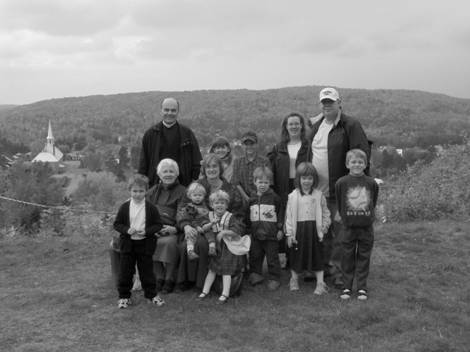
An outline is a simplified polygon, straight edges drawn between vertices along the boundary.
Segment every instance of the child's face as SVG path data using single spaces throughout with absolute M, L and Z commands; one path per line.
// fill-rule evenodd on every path
M 268 178 L 266 177 L 260 177 L 262 178 L 257 178 L 254 183 L 256 187 L 258 193 L 261 194 L 265 193 L 269 188 L 270 182 Z
M 303 192 L 306 193 L 310 193 L 310 192 L 312 189 L 314 181 L 314 177 L 310 175 L 305 175 L 307 176 L 301 176 L 300 179 L 300 184 Z
M 214 147 L 213 151 L 219 158 L 223 158 L 227 155 L 229 151 L 229 147 L 225 145 L 220 145 L 215 147 Z
M 190 198 L 192 202 L 192 203 L 197 204 L 201 204 L 204 199 L 205 196 L 203 192 L 199 191 L 195 191 L 191 193 Z
M 145 197 L 146 191 L 147 190 L 143 187 L 137 185 L 133 185 L 131 188 L 130 193 L 131 193 L 131 197 L 134 201 L 139 203 L 143 201 Z
M 227 205 L 228 205 L 226 201 L 222 199 L 216 199 L 212 204 L 212 206 L 216 215 L 220 216 L 224 214 L 225 213 L 227 209 Z
M 348 161 L 346 165 L 346 166 L 349 170 L 351 175 L 361 175 L 363 174 L 366 167 L 366 165 L 365 161 L 361 158 L 356 157 L 352 156 Z

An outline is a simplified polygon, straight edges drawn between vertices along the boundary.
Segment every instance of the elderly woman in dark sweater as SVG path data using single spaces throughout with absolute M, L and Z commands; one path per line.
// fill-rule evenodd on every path
M 179 169 L 177 164 L 174 160 L 166 158 L 160 161 L 157 167 L 157 172 L 160 182 L 151 188 L 147 195 L 147 199 L 157 207 L 164 227 L 159 231 L 158 236 L 156 249 L 153 256 L 154 266 L 154 271 L 157 282 L 157 291 L 162 291 L 162 293 L 168 293 L 173 291 L 175 284 L 176 267 L 178 262 L 179 256 L 178 244 L 179 232 L 176 222 L 176 216 L 178 207 L 184 198 L 185 194 L 185 187 L 178 183 L 178 179 Z
M 209 248 L 207 239 L 202 235 L 197 232 L 197 230 L 189 225 L 185 225 L 184 230 L 185 236 L 196 236 L 195 252 L 200 256 L 197 260 L 188 261 L 186 250 L 186 240 L 180 244 L 180 260 L 177 278 L 177 282 L 182 288 L 186 288 L 186 286 L 195 284 L 197 288 L 202 288 L 206 276 L 208 271 L 208 262 L 209 258 L 208 253 Z M 202 177 L 198 182 L 202 184 L 206 190 L 206 204 L 209 205 L 209 198 L 210 194 L 218 190 L 223 190 L 229 195 L 230 199 L 228 210 L 238 219 L 243 222 L 244 220 L 244 210 L 242 197 L 237 188 L 224 179 L 222 175 L 224 169 L 221 161 L 219 157 L 213 153 L 209 153 L 204 158 L 202 162 Z

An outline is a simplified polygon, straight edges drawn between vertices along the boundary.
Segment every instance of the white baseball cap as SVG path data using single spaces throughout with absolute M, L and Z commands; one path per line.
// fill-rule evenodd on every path
M 340 97 L 338 92 L 336 89 L 329 87 L 322 89 L 319 94 L 319 100 L 320 102 L 325 99 L 330 99 L 328 100 L 336 101 L 340 100 Z

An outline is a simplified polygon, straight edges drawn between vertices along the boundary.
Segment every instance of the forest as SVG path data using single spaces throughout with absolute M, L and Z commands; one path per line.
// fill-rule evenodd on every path
M 321 110 L 316 98 L 322 86 L 307 86 L 264 90 L 219 90 L 172 92 L 149 92 L 53 99 L 20 106 L 4 106 L 0 111 L 0 144 L 3 139 L 20 148 L 27 147 L 34 154 L 42 149 L 47 132 L 48 121 L 51 120 L 57 147 L 66 152 L 93 149 L 104 150 L 124 146 L 128 148 L 137 147 L 144 131 L 159 119 L 160 102 L 164 97 L 173 96 L 181 102 L 180 121 L 193 128 L 202 148 L 209 145 L 215 135 L 221 134 L 233 140 L 250 128 L 259 133 L 260 147 L 270 146 L 279 139 L 281 119 L 290 112 L 296 111 L 307 117 L 316 116 Z M 388 90 L 340 89 L 345 113 L 358 118 L 376 147 L 389 145 L 398 148 L 414 147 L 427 148 L 432 145 L 463 144 L 470 127 L 470 100 L 455 98 L 444 95 L 418 91 Z

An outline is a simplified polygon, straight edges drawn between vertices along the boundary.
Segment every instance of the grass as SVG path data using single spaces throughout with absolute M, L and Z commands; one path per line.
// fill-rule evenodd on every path
M 136 304 L 127 310 L 117 310 L 117 293 L 113 286 L 107 249 L 109 238 L 69 238 L 65 237 L 33 238 L 17 237 L 0 239 L 1 252 L 0 293 L 0 347 L 4 351 L 298 351 L 468 351 L 470 319 L 470 284 L 468 279 L 470 244 L 470 223 L 437 222 L 378 225 L 369 281 L 370 297 L 368 302 L 351 301 L 341 302 L 335 289 L 325 296 L 313 297 L 313 283 L 302 284 L 300 292 L 290 293 L 287 288 L 288 274 L 283 273 L 281 290 L 269 293 L 263 286 L 251 287 L 246 285 L 241 296 L 232 299 L 225 306 L 215 306 L 216 296 L 199 303 L 195 291 L 166 295 L 167 305 L 161 308 L 146 304 L 140 292 L 136 294 Z

